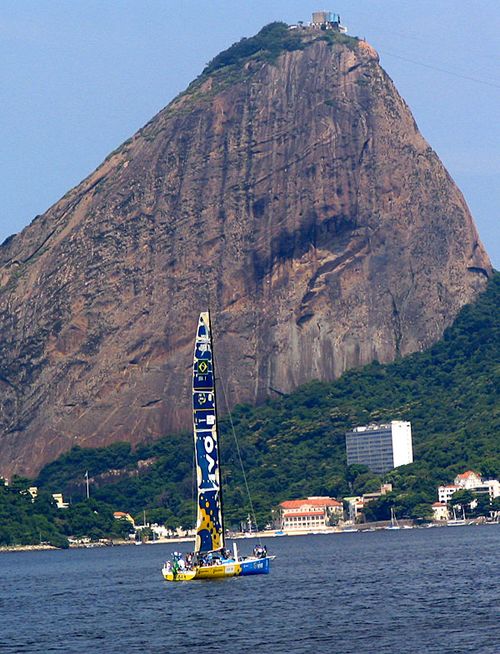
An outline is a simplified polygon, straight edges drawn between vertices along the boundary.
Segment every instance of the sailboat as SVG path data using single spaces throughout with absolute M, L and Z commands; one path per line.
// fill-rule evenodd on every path
M 186 566 L 177 553 L 173 563 L 167 562 L 161 570 L 166 581 L 184 581 L 264 574 L 269 574 L 271 560 L 275 556 L 268 556 L 266 548 L 259 546 L 255 548 L 254 555 L 246 557 L 239 556 L 235 542 L 231 553 L 225 546 L 225 540 L 217 424 L 214 362 L 209 312 L 202 312 L 199 318 L 195 342 L 192 391 L 193 409 L 193 425 L 197 483 L 197 518 L 194 554 L 190 565 Z
M 391 525 L 385 527 L 386 530 L 398 530 L 401 528 L 400 527 L 397 520 L 395 514 L 394 509 L 395 508 L 391 507 Z
M 462 509 L 462 518 L 458 518 L 457 515 L 455 507 L 453 507 L 453 514 L 454 518 L 447 521 L 447 526 L 463 526 L 467 525 L 467 522 L 465 516 L 465 511 L 463 506 Z

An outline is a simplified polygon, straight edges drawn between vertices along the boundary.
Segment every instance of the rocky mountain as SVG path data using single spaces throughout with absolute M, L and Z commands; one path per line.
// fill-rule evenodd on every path
M 191 86 L 113 154 L 97 170 L 18 235 L 0 245 L 0 474 L 30 474 L 73 445 L 105 445 L 117 440 L 143 441 L 190 425 L 189 391 L 193 336 L 199 311 L 211 307 L 221 385 L 220 403 L 259 402 L 275 391 L 286 392 L 311 379 L 332 380 L 348 369 L 377 359 L 382 363 L 428 347 L 439 338 L 461 308 L 485 288 L 491 268 L 462 195 L 417 128 L 410 111 L 379 64 L 377 53 L 364 41 L 311 29 L 291 31 L 276 23 L 218 56 Z

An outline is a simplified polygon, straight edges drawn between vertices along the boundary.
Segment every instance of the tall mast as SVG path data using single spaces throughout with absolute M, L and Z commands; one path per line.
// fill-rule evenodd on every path
M 221 459 L 221 449 L 219 437 L 218 422 L 217 400 L 216 385 L 216 375 L 215 356 L 213 343 L 213 339 L 210 315 L 210 309 L 207 313 L 208 317 L 208 325 L 211 349 L 212 353 L 213 384 L 214 392 L 214 408 L 216 421 L 215 425 L 217 433 L 217 443 L 219 458 L 219 492 L 218 490 L 220 510 L 222 533 L 222 543 L 221 547 L 224 547 L 225 541 L 225 526 L 223 506 L 222 474 Z
M 199 318 L 194 352 L 193 375 L 193 419 L 197 485 L 197 519 L 195 552 L 207 552 L 224 547 L 224 531 L 222 509 L 220 465 L 215 396 L 215 377 L 209 312 L 202 312 Z

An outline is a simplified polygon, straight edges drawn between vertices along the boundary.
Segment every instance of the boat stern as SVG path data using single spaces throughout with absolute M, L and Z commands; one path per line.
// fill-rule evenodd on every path
M 270 570 L 270 557 L 265 557 L 261 558 L 241 561 L 241 569 L 240 576 L 244 576 L 260 574 L 269 574 Z

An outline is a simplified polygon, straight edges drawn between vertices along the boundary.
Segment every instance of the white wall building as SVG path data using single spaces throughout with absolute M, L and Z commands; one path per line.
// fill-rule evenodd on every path
M 58 509 L 65 509 L 69 507 L 69 503 L 65 502 L 62 493 L 54 493 L 53 492 L 52 497 L 56 503 Z
M 483 480 L 479 474 L 473 471 L 469 470 L 456 476 L 453 484 L 438 487 L 438 496 L 439 502 L 448 503 L 455 492 L 462 490 L 468 490 L 472 491 L 476 494 L 489 494 L 490 501 L 500 496 L 500 481 L 495 479 L 487 480 Z
M 410 422 L 394 420 L 387 424 L 360 426 L 346 433 L 346 442 L 347 464 L 363 464 L 368 466 L 374 473 L 384 473 L 396 467 L 413 462 L 412 435 Z
M 460 486 L 452 484 L 444 486 L 438 487 L 438 498 L 439 502 L 447 504 L 450 500 L 454 493 L 462 489 Z
M 454 484 L 462 489 L 471 490 L 476 488 L 482 485 L 482 480 L 481 475 L 471 470 L 469 470 L 456 476 L 454 480 Z

